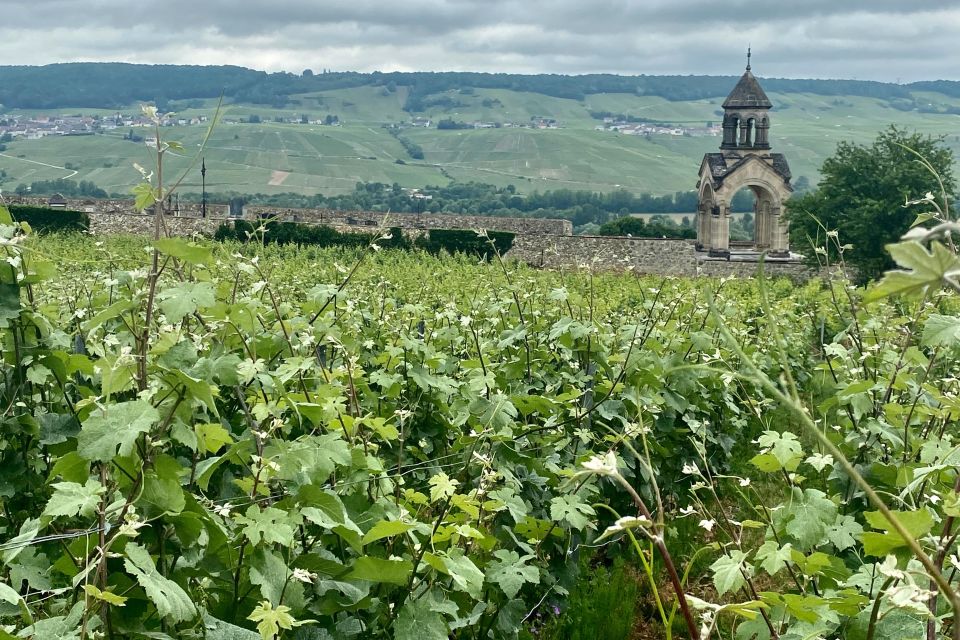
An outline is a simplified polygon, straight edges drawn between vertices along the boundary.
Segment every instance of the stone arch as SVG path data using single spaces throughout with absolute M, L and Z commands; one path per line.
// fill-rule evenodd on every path
M 713 216 L 719 214 L 715 192 L 712 184 L 708 181 L 703 181 L 700 188 L 698 200 L 697 221 L 697 229 L 696 250 L 702 250 L 710 244 L 712 232 Z
M 754 221 L 754 243 L 757 250 L 779 255 L 788 252 L 786 227 L 782 218 L 783 204 L 786 195 L 778 185 L 764 176 L 750 175 L 735 172 L 726 179 L 720 191 L 722 195 L 722 204 L 729 213 L 729 205 L 734 195 L 743 188 L 750 188 L 755 196 Z M 729 223 L 726 223 L 726 238 L 717 238 L 724 249 L 729 248 Z

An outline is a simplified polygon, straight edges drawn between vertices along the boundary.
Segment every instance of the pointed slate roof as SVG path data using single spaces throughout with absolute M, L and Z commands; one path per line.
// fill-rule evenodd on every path
M 772 104 L 748 66 L 746 70 L 736 85 L 722 105 L 723 109 L 738 108 L 771 108 Z
M 702 162 L 701 172 L 705 163 L 709 168 L 711 177 L 717 187 L 723 182 L 726 176 L 742 165 L 749 161 L 761 161 L 767 163 L 783 180 L 788 186 L 792 176 L 788 163 L 784 155 L 779 153 L 771 153 L 768 160 L 764 160 L 759 156 L 751 154 L 741 158 L 729 158 L 722 153 L 706 153 Z

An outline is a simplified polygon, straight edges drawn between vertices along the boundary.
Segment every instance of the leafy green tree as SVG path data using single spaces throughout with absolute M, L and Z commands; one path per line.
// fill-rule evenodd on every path
M 818 258 L 814 247 L 824 247 L 833 262 L 836 258 L 836 245 L 828 247 L 826 232 L 837 232 L 840 243 L 853 245 L 844 254 L 845 261 L 859 269 L 861 280 L 872 279 L 894 265 L 884 246 L 900 238 L 909 228 L 923 208 L 905 203 L 922 197 L 929 192 L 939 196 L 941 189 L 938 179 L 919 159 L 924 158 L 937 173 L 946 196 L 953 197 L 957 186 L 952 173 L 953 153 L 938 138 L 907 132 L 892 126 L 867 146 L 842 141 L 833 155 L 824 161 L 821 170 L 822 178 L 816 190 L 792 199 L 787 203 L 791 242 L 794 247 L 807 253 L 812 262 Z

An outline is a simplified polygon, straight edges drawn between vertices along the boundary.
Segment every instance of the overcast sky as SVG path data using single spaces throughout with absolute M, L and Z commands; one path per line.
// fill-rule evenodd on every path
M 889 82 L 928 79 L 960 79 L 960 3 L 956 0 L 645 0 L 345 0 L 163 0 L 156 2 L 121 0 L 0 0 L 0 64 L 39 64 L 74 61 L 114 61 L 185 64 L 234 64 L 263 70 L 301 72 L 304 68 L 365 71 L 466 70 L 530 73 L 707 74 L 732 75 L 741 71 L 748 42 L 754 47 L 753 69 L 760 76 L 874 79 Z

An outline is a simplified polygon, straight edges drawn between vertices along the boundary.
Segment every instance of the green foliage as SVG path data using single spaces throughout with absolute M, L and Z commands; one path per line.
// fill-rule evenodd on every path
M 108 237 L 101 246 L 74 235 L 29 238 L 13 226 L 0 226 L 9 239 L 4 270 L 2 400 L 12 411 L 0 424 L 0 499 L 6 512 L 2 578 L 36 621 L 67 637 L 111 623 L 114 635 L 137 632 L 182 637 L 245 637 L 300 632 L 397 637 L 516 637 L 524 618 L 548 592 L 557 595 L 573 585 L 567 550 L 595 536 L 596 502 L 622 506 L 617 492 L 592 479 L 575 490 L 568 481 L 584 457 L 606 450 L 642 407 L 658 407 L 657 443 L 663 477 L 679 493 L 684 485 L 676 453 L 686 447 L 688 426 L 716 422 L 703 447 L 722 465 L 735 435 L 760 434 L 760 424 L 732 412 L 736 395 L 720 376 L 671 371 L 674 363 L 720 348 L 700 327 L 709 313 L 690 298 L 687 283 L 573 274 L 560 283 L 554 274 L 508 265 L 479 263 L 474 257 L 279 243 L 153 241 L 162 270 L 152 299 L 141 239 Z M 755 305 L 757 291 L 750 283 L 727 283 L 731 307 Z M 29 626 L 17 610 L 1 610 L 2 623 L 20 631 Z M 64 256 L 59 273 L 35 262 L 35 254 Z M 787 309 L 799 308 L 788 285 L 777 294 Z M 80 616 L 65 616 L 78 592 Z M 135 357 L 147 326 L 146 358 Z M 644 333 L 657 337 L 635 348 Z
M 19 195 L 59 195 L 67 197 L 77 197 L 104 198 L 108 197 L 107 192 L 91 181 L 84 180 L 78 181 L 60 178 L 62 179 L 33 181 L 30 185 L 18 185 L 15 191 Z
M 843 254 L 845 261 L 857 268 L 863 281 L 875 278 L 895 265 L 885 249 L 887 245 L 899 239 L 913 224 L 917 216 L 929 202 L 915 199 L 932 192 L 953 199 L 956 185 L 952 172 L 954 159 L 952 151 L 939 139 L 890 127 L 879 135 L 870 147 L 842 141 L 833 156 L 825 160 L 821 169 L 822 179 L 815 191 L 790 199 L 787 204 L 790 225 L 791 245 L 806 253 L 812 262 L 828 257 L 833 264 L 839 260 L 838 244 L 828 240 L 827 232 L 838 234 L 840 243 L 853 246 Z M 926 159 L 930 166 L 923 165 L 916 154 Z
M 557 606 L 558 615 L 550 611 L 541 611 L 534 620 L 543 626 L 536 629 L 537 637 L 547 640 L 623 640 L 631 637 L 637 616 L 639 597 L 641 593 L 637 578 L 627 562 L 618 559 L 609 567 L 600 566 L 592 567 L 585 563 L 583 567 L 584 577 L 572 591 L 562 610 Z
M 270 222 L 264 226 L 241 220 L 222 224 L 215 233 L 214 238 L 220 241 L 231 240 L 246 241 L 259 238 L 264 243 L 307 245 L 322 247 L 366 247 L 376 242 L 379 247 L 404 249 L 411 246 L 400 228 L 391 228 L 386 237 L 380 237 L 374 233 L 339 232 L 334 228 L 322 225 L 311 225 L 288 222 Z
M 296 227 L 262 243 L 276 222 L 244 228 L 256 242 L 157 240 L 145 270 L 142 239 L 114 238 L 95 245 L 79 235 L 31 237 L 0 209 L 0 407 L 0 501 L 4 509 L 0 623 L 22 636 L 278 637 L 517 638 L 529 612 L 541 610 L 531 625 L 547 637 L 627 637 L 636 603 L 636 576 L 602 572 L 575 585 L 577 551 L 606 543 L 631 545 L 649 589 L 650 612 L 670 638 L 681 615 L 694 636 L 722 629 L 725 637 L 864 637 L 892 630 L 942 632 L 949 616 L 926 618 L 932 579 L 945 603 L 958 601 L 940 569 L 956 551 L 957 473 L 955 343 L 958 289 L 948 220 L 891 248 L 901 269 L 864 296 L 842 279 L 796 287 L 786 282 L 656 280 L 620 275 L 540 272 L 459 252 L 378 252 L 363 246 L 321 246 L 297 241 Z M 701 529 L 700 548 L 674 544 L 677 517 L 685 531 Z M 554 601 L 567 612 L 551 621 L 541 607 Z M 62 256 L 58 271 L 37 257 Z M 492 242 L 472 231 L 471 242 Z
M 622 216 L 629 213 L 693 213 L 698 206 L 696 191 L 681 191 L 666 195 L 647 193 L 637 194 L 621 189 L 606 193 L 583 190 L 561 189 L 520 195 L 514 184 L 504 187 L 476 182 L 454 182 L 445 185 L 424 187 L 418 191 L 423 196 L 429 196 L 429 200 L 414 198 L 396 182 L 392 185 L 376 182 L 357 182 L 352 193 L 330 196 L 319 194 L 308 196 L 291 193 L 267 194 L 258 193 L 242 196 L 244 202 L 268 206 L 314 208 L 327 208 L 346 211 L 358 210 L 385 211 L 402 214 L 427 212 L 509 217 L 561 218 L 571 220 L 576 226 L 592 222 L 605 223 L 613 216 Z M 736 212 L 753 211 L 752 193 L 748 189 L 738 193 L 731 205 Z M 231 199 L 231 194 L 207 194 L 210 200 L 223 202 Z M 407 139 L 391 128 L 390 132 L 402 142 Z M 663 218 L 660 226 L 669 226 L 671 219 Z M 197 202 L 199 195 L 189 194 L 188 198 Z
M 723 96 L 729 91 L 731 78 L 722 76 L 624 76 L 593 74 L 573 76 L 498 74 L 463 72 L 366 73 L 348 72 L 330 72 L 297 75 L 283 72 L 271 74 L 233 66 L 181 66 L 114 63 L 71 63 L 31 67 L 8 66 L 0 68 L 0 102 L 11 107 L 40 108 L 90 106 L 108 108 L 122 107 L 137 101 L 157 100 L 164 109 L 174 106 L 173 101 L 223 96 L 237 102 L 255 102 L 265 104 L 284 104 L 291 94 L 361 86 L 406 87 L 410 89 L 405 109 L 412 112 L 421 110 L 433 94 L 465 88 L 495 88 L 516 89 L 553 96 L 581 100 L 586 95 L 601 93 L 621 93 L 662 96 L 670 100 L 684 100 Z M 920 91 L 934 90 L 958 95 L 957 83 L 946 81 L 910 85 L 850 80 L 805 80 L 765 79 L 765 88 L 775 92 L 805 92 L 826 95 L 857 95 L 874 97 L 909 98 L 910 88 Z
M 502 256 L 512 247 L 515 234 L 510 232 L 494 231 L 479 232 L 471 230 L 439 229 L 430 229 L 426 235 L 418 238 L 413 245 L 435 255 L 443 251 L 452 254 L 460 254 L 477 256 L 488 260 L 494 251 Z
M 42 233 L 49 232 L 83 232 L 89 228 L 89 218 L 87 214 L 82 212 L 21 205 L 10 205 L 8 209 L 10 213 L 17 221 L 27 223 L 33 231 Z
M 648 222 L 641 218 L 628 216 L 605 223 L 599 228 L 599 235 L 610 236 L 625 236 L 659 238 L 684 238 L 691 239 L 696 237 L 696 231 L 690 227 L 680 227 L 671 220 L 664 218 Z

